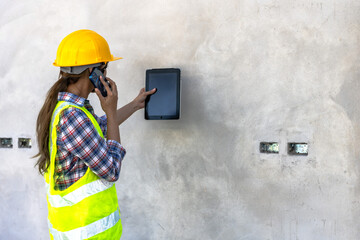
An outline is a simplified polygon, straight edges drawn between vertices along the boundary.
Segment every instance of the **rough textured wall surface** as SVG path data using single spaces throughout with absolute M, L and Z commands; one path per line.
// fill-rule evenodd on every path
M 123 240 L 154 239 L 285 240 L 360 240 L 359 142 L 360 138 L 360 56 L 359 40 L 360 34 L 360 2 L 356 0 L 256 0 L 138 1 L 44 1 L 16 1 L 2 0 L 0 22 L 0 137 L 32 137 L 34 144 L 32 149 L 18 149 L 16 141 L 13 149 L 0 149 L 0 239 L 48 239 L 46 198 L 43 180 L 33 167 L 35 160 L 29 157 L 36 153 L 35 121 L 47 91 L 57 78 L 58 69 L 52 66 L 57 47 L 63 37 L 75 30 L 84 28 L 95 30 L 107 39 L 113 54 L 125 58 L 109 65 L 108 75 L 118 83 L 120 106 L 132 100 L 144 84 L 145 70 L 149 68 L 178 67 L 182 70 L 182 118 L 177 121 L 144 121 L 143 110 L 136 113 L 120 127 L 122 142 L 128 151 L 117 187 L 124 229 Z M 294 157 L 287 154 L 286 143 L 293 141 L 309 143 L 309 156 Z M 259 141 L 279 141 L 280 153 L 271 155 L 259 153 Z M 94 94 L 90 99 L 98 114 L 102 111 Z

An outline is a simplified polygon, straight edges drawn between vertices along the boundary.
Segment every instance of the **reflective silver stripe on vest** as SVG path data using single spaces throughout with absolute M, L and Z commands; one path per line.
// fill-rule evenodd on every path
M 48 200 L 52 207 L 60 207 L 71 206 L 94 194 L 104 191 L 113 186 L 114 184 L 113 182 L 109 182 L 103 179 L 98 179 L 98 180 L 88 183 L 69 193 L 62 197 L 59 195 L 51 195 L 50 192 L 50 185 L 46 183 Z
M 96 235 L 97 234 L 101 233 L 113 227 L 120 219 L 119 209 L 116 210 L 116 211 L 112 213 L 108 216 L 94 222 L 83 227 L 77 228 L 69 231 L 63 232 L 58 231 L 55 229 L 53 227 L 49 220 L 48 221 L 49 228 L 51 233 L 53 236 L 54 240 L 77 240 L 86 239 Z

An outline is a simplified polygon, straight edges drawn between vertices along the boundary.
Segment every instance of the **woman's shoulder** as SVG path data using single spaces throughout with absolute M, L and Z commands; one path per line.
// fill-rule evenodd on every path
M 80 124 L 85 121 L 87 122 L 90 121 L 88 117 L 84 111 L 74 106 L 71 106 L 61 111 L 59 117 L 59 122 L 61 125 L 66 123 L 70 123 L 74 125 L 79 124 Z

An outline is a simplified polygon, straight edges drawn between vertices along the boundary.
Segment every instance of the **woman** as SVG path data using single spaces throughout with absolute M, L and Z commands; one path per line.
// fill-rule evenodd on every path
M 120 141 L 119 125 L 136 111 L 144 107 L 146 97 L 154 93 L 156 89 L 146 92 L 142 88 L 139 94 L 133 101 L 121 108 L 117 109 L 118 94 L 115 82 L 106 76 L 107 63 L 121 58 L 114 58 L 105 39 L 95 32 L 90 30 L 80 30 L 72 33 L 63 39 L 59 46 L 56 59 L 54 65 L 60 67 L 59 79 L 51 88 L 48 93 L 44 104 L 38 116 L 37 123 L 37 137 L 39 149 L 37 165 L 40 173 L 44 175 L 47 185 L 47 196 L 49 213 L 48 218 L 51 239 L 120 239 L 122 231 L 118 202 L 114 183 L 119 177 L 121 162 L 126 153 Z M 87 98 L 92 91 L 95 91 L 106 115 L 99 117 L 95 114 Z M 105 87 L 108 96 L 104 97 L 89 78 L 94 77 L 95 68 L 102 72 L 109 84 L 100 76 L 100 81 Z

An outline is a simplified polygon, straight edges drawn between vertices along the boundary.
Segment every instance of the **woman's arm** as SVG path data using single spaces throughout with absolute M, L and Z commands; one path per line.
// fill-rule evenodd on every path
M 132 101 L 126 105 L 121 108 L 117 110 L 117 124 L 120 125 L 132 115 L 136 111 L 145 107 L 145 101 L 147 97 L 148 96 L 154 93 L 155 93 L 156 89 L 155 88 L 149 91 L 145 92 L 145 90 L 146 89 L 142 88 L 139 93 L 137 97 Z
M 99 89 L 95 88 L 95 91 L 98 96 L 100 100 L 102 109 L 103 109 L 107 116 L 107 139 L 116 141 L 121 144 L 119 128 L 117 124 L 117 104 L 118 96 L 117 87 L 114 81 L 109 78 L 106 79 L 110 82 L 111 88 L 106 84 L 105 84 L 104 80 L 101 76 L 100 78 L 101 82 L 102 82 L 106 89 L 107 93 L 107 97 L 103 97 L 100 92 Z
M 58 147 L 65 149 L 74 156 L 75 156 L 84 161 L 85 164 L 98 176 L 110 182 L 114 182 L 119 178 L 122 160 L 125 158 L 126 151 L 121 144 L 117 140 L 105 139 L 101 137 L 92 122 L 83 111 L 77 108 L 70 107 L 64 110 L 60 118 L 59 127 Z M 117 129 L 119 127 L 115 124 Z M 118 138 L 114 136 L 111 138 Z

